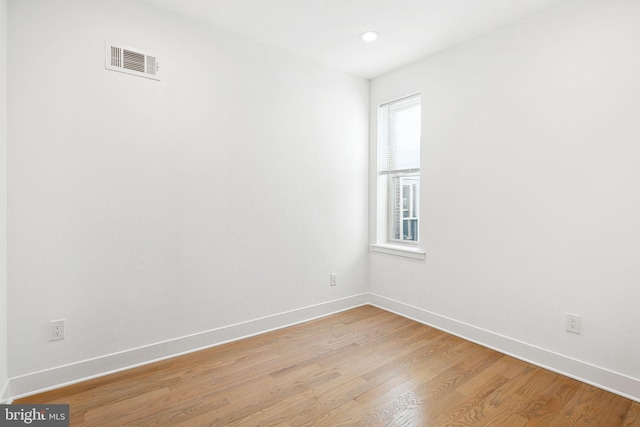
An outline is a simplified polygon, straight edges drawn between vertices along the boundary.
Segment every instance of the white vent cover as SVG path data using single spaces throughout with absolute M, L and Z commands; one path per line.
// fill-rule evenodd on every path
M 156 57 L 141 50 L 125 46 L 106 42 L 106 59 L 105 68 L 109 70 L 117 71 L 130 74 L 153 79 L 160 80 L 158 73 L 159 67 Z

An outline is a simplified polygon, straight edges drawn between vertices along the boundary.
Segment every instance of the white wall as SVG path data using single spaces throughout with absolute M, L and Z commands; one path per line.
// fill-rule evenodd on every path
M 535 360 L 539 348 L 553 360 L 574 361 L 597 367 L 603 375 L 612 370 L 620 381 L 632 380 L 624 392 L 640 400 L 640 214 L 640 78 L 640 2 L 624 0 L 585 0 L 565 2 L 547 11 L 377 79 L 371 82 L 371 117 L 379 104 L 414 92 L 422 92 L 423 112 L 421 245 L 428 255 L 423 263 L 381 254 L 370 254 L 370 290 L 388 303 L 483 342 L 483 336 L 529 350 L 519 356 Z M 565 332 L 566 312 L 582 315 L 582 335 Z M 369 215 L 375 220 L 374 202 Z
M 0 0 L 0 401 L 2 401 L 5 388 L 8 384 L 7 357 L 7 258 L 6 250 L 7 240 L 6 217 L 7 213 L 6 209 L 6 180 L 7 114 L 6 90 L 7 85 L 7 0 Z
M 9 212 L 9 375 L 15 377 L 312 305 L 360 294 L 367 290 L 367 224 L 368 82 L 259 45 L 135 1 L 30 0 L 9 2 Z M 159 58 L 163 80 L 159 82 L 104 70 L 104 40 L 149 50 Z M 54 342 L 47 341 L 47 322 L 61 318 L 67 319 L 67 339 Z M 329 273 L 338 272 L 338 287 L 329 287 Z

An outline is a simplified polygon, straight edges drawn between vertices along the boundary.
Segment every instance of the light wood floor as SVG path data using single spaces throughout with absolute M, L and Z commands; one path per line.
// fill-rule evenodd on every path
M 516 427 L 521 426 L 640 426 L 640 404 L 504 355 L 374 307 L 366 306 L 266 334 L 22 399 L 15 403 L 69 403 L 71 413 L 71 426 L 347 426 L 401 426 L 482 425 Z

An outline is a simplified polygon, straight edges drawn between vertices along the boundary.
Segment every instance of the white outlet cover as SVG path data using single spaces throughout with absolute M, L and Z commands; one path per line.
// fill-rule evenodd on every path
M 579 315 L 578 315 L 567 313 L 566 316 L 566 330 L 573 333 L 580 334 L 581 330 L 581 320 Z
M 66 336 L 66 321 L 67 320 L 63 319 L 58 320 L 50 321 L 49 326 L 49 341 L 64 339 Z
M 331 273 L 330 276 L 330 286 L 336 286 L 337 284 L 337 273 Z

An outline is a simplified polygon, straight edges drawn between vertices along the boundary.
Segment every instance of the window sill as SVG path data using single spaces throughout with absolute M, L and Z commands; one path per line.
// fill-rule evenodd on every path
M 403 257 L 408 258 L 420 260 L 424 260 L 426 256 L 426 253 L 417 248 L 404 247 L 399 245 L 381 244 L 370 244 L 369 247 L 371 252 L 381 253 Z

